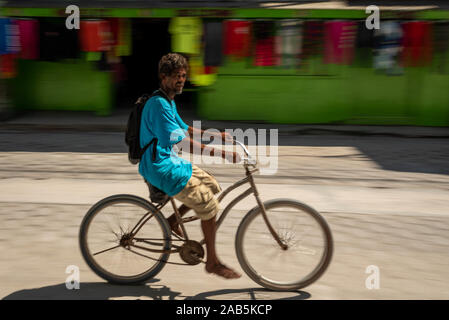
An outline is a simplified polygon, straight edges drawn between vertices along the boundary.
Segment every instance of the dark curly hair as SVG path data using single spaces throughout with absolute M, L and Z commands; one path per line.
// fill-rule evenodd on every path
M 159 62 L 159 66 L 158 70 L 159 74 L 159 78 L 162 75 L 166 75 L 170 76 L 171 75 L 178 70 L 184 68 L 188 73 L 188 64 L 187 59 L 183 56 L 177 53 L 169 53 L 165 55 L 164 55 Z

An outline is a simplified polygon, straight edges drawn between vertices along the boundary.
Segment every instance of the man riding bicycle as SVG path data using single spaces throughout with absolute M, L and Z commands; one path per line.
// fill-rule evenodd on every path
M 145 180 L 168 195 L 184 203 L 179 209 L 181 216 L 191 209 L 200 217 L 206 245 L 207 258 L 205 270 L 209 273 L 213 273 L 228 279 L 239 278 L 240 274 L 221 263 L 217 256 L 215 246 L 216 224 L 216 215 L 219 210 L 219 204 L 214 195 L 221 191 L 219 184 L 213 176 L 172 152 L 173 146 L 179 143 L 189 146 L 190 152 L 198 150 L 207 154 L 217 155 L 234 163 L 241 161 L 239 155 L 235 152 L 226 151 L 207 146 L 193 140 L 194 135 L 205 131 L 186 125 L 182 120 L 177 112 L 174 96 L 181 93 L 186 80 L 188 69 L 188 62 L 181 54 L 169 53 L 161 58 L 158 69 L 160 84 L 160 91 L 165 97 L 158 95 L 154 96 L 147 101 L 142 113 L 140 133 L 140 142 L 142 148 L 157 137 L 156 148 L 147 148 L 139 164 L 139 172 Z M 179 236 L 184 236 L 174 214 L 167 218 L 172 231 Z M 221 139 L 232 140 L 231 136 L 224 132 L 219 134 Z

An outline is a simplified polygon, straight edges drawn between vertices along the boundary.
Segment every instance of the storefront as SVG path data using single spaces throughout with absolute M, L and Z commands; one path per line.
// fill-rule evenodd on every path
M 124 47 L 113 41 L 108 49 L 89 51 L 83 47 L 81 31 L 60 29 L 58 38 L 66 40 L 65 45 L 47 46 L 40 35 L 39 59 L 22 58 L 17 60 L 16 74 L 10 80 L 15 108 L 33 109 L 88 110 L 104 116 L 119 108 L 125 108 L 140 94 L 157 87 L 157 62 L 164 53 L 171 51 L 181 52 L 188 57 L 192 68 L 186 94 L 181 96 L 183 105 L 194 108 L 201 117 L 220 120 L 246 120 L 287 123 L 338 123 L 373 124 L 449 125 L 449 59 L 446 35 L 449 11 L 438 9 L 421 9 L 381 10 L 381 22 L 389 23 L 388 34 L 366 33 L 363 27 L 367 14 L 361 8 L 353 9 L 347 7 L 330 9 L 298 8 L 234 8 L 226 6 L 171 8 L 159 4 L 145 8 L 116 8 L 96 9 L 91 2 L 89 7 L 80 7 L 82 20 L 118 21 L 127 25 L 128 44 Z M 40 8 L 17 7 L 17 1 L 16 6 L 3 8 L 0 15 L 17 19 L 34 19 L 42 28 L 49 24 L 64 26 L 66 17 L 65 8 L 52 7 Z M 423 35 L 418 42 L 409 30 L 416 30 Z M 55 37 L 58 31 L 51 30 L 43 33 Z M 396 53 L 391 54 L 391 42 L 397 45 Z M 395 38 L 395 30 L 400 26 L 400 36 Z

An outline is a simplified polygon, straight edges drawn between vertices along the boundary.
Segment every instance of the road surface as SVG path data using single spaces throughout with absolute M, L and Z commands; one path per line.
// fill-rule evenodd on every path
M 297 292 L 272 292 L 263 289 L 244 274 L 239 280 L 226 280 L 204 273 L 203 265 L 191 266 L 167 265 L 156 278 L 142 286 L 116 286 L 108 284 L 94 274 L 83 261 L 78 245 L 79 224 L 90 206 L 102 198 L 117 193 L 128 193 L 147 197 L 146 187 L 134 166 L 128 163 L 122 133 L 3 131 L 0 135 L 0 253 L 0 297 L 6 299 L 249 299 L 449 299 L 449 143 L 448 139 L 382 137 L 338 135 L 279 136 L 277 171 L 275 175 L 257 176 L 257 181 L 263 200 L 281 197 L 298 199 L 317 209 L 329 223 L 334 236 L 335 250 L 332 262 L 326 273 L 315 283 Z M 234 250 L 234 236 L 241 217 L 256 204 L 250 196 L 237 206 L 226 220 L 217 237 L 217 250 L 222 261 L 241 272 Z M 243 169 L 237 164 L 220 165 L 202 165 L 216 177 L 225 188 L 243 176 Z M 68 290 L 65 285 L 67 277 L 66 268 L 72 265 L 80 268 L 80 290 Z M 379 270 L 379 288 L 367 288 L 367 279 L 372 273 L 371 265 Z M 197 223 L 189 228 L 192 233 L 201 236 Z

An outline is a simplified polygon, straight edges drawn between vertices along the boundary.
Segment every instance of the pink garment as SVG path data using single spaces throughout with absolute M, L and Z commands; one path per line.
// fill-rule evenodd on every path
M 357 27 L 356 22 L 344 21 L 330 21 L 325 23 L 325 40 L 324 63 L 331 63 L 344 65 L 348 65 L 352 63 L 354 56 L 354 46 Z
M 22 59 L 39 59 L 39 25 L 37 20 L 31 19 L 19 19 L 16 20 L 19 27 L 20 37 L 20 41 L 21 51 L 19 57 Z
M 255 65 L 258 66 L 271 66 L 275 65 L 276 60 L 277 60 L 275 56 L 275 37 L 268 37 L 270 38 L 262 39 L 258 40 L 256 44 L 255 55 Z

